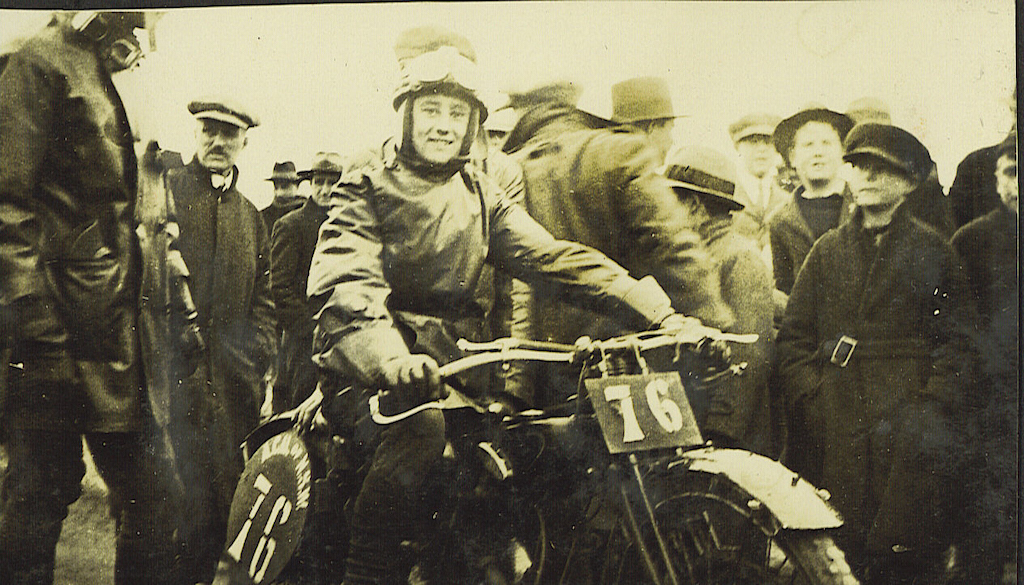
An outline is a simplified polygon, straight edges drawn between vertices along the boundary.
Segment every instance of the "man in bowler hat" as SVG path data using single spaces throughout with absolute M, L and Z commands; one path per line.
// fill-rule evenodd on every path
M 238 170 L 234 163 L 248 141 L 247 130 L 260 124 L 258 118 L 244 106 L 229 98 L 211 97 L 189 102 L 188 109 L 195 118 L 196 153 L 190 164 L 168 172 L 167 184 L 176 206 L 180 229 L 180 252 L 190 272 L 200 331 L 207 343 L 206 354 L 195 372 L 180 383 L 177 403 L 179 428 L 172 433 L 181 478 L 189 488 L 180 533 L 185 542 L 184 562 L 192 582 L 211 582 L 224 539 L 231 500 L 243 463 L 238 447 L 256 425 L 263 396 L 262 378 L 270 364 L 276 344 L 274 308 L 270 290 L 269 234 L 257 209 L 236 189 Z
M 927 150 L 911 133 L 890 125 L 867 123 L 855 127 L 846 138 L 844 159 L 851 164 L 850 189 L 856 206 L 850 220 L 822 236 L 809 253 L 796 280 L 777 339 L 778 364 L 789 415 L 798 414 L 807 424 L 802 446 L 816 456 L 815 484 L 829 491 L 845 522 L 837 538 L 858 577 L 870 585 L 936 581 L 952 536 L 950 495 L 954 492 L 962 417 L 957 414 L 971 398 L 966 384 L 973 380 L 975 351 L 968 333 L 974 322 L 965 276 L 952 247 L 944 238 L 912 217 L 903 202 L 927 178 L 933 163 Z
M 675 114 L 668 85 L 664 79 L 657 77 L 637 77 L 614 84 L 611 89 L 611 94 L 613 110 L 612 121 L 618 124 L 631 126 L 646 134 L 660 155 L 659 164 L 663 163 L 673 144 L 672 132 L 675 125 L 675 119 L 679 117 Z

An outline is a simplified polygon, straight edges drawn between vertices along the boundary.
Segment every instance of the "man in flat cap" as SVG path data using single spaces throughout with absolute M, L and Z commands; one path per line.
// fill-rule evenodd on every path
M 271 176 L 265 180 L 272 182 L 274 191 L 273 199 L 270 205 L 260 212 L 268 230 L 272 233 L 275 223 L 287 213 L 301 207 L 305 199 L 298 191 L 299 184 L 306 179 L 297 174 L 294 162 L 289 161 L 275 163 Z
M 1019 443 L 1019 415 L 1018 398 L 1020 341 L 1019 330 L 1020 302 L 1018 250 L 1019 238 L 1019 216 L 1016 133 L 1012 131 L 996 151 L 995 182 L 1002 204 L 985 215 L 972 221 L 957 231 L 951 242 L 965 268 L 973 299 L 978 307 L 982 365 L 978 407 L 972 417 L 974 442 L 971 461 L 976 464 L 967 475 L 967 493 L 972 495 L 964 515 L 966 520 L 962 542 L 964 573 L 979 583 L 999 583 L 1007 566 L 1011 573 L 1016 569 L 1017 541 L 1017 485 L 1015 481 Z
M 776 288 L 788 295 L 804 259 L 813 244 L 822 234 L 845 221 L 850 215 L 851 195 L 841 174 L 843 148 L 841 143 L 854 124 L 843 114 L 813 104 L 779 123 L 773 134 L 773 143 L 787 165 L 793 168 L 800 182 L 791 201 L 776 209 L 767 219 L 772 256 L 772 264 Z
M 906 205 L 912 215 L 930 226 L 945 237 L 950 237 L 955 230 L 951 200 L 946 194 L 938 179 L 937 167 L 933 167 L 928 177 L 907 199 Z M 882 124 L 893 124 L 889 106 L 881 99 L 869 96 L 856 99 L 848 105 L 846 113 L 856 124 L 871 122 Z
M 175 583 L 174 524 L 167 507 L 174 505 L 173 470 L 155 433 L 156 423 L 147 397 L 139 309 L 143 272 L 135 221 L 139 180 L 132 130 L 111 75 L 130 69 L 144 51 L 135 32 L 150 25 L 152 15 L 138 12 L 58 12 L 44 29 L 0 53 L 0 354 L 8 383 L 0 387 L 0 426 L 7 441 L 9 464 L 0 495 L 0 584 L 52 585 L 57 544 L 69 507 L 82 494 L 83 436 L 100 474 L 109 489 L 117 522 L 114 581 L 117 585 Z M 73 555 L 87 555 L 93 551 L 73 550 Z
M 777 339 L 778 362 L 788 413 L 802 416 L 810 433 L 801 444 L 819 458 L 820 467 L 811 470 L 817 485 L 828 490 L 845 521 L 838 539 L 858 577 L 868 584 L 936 582 L 942 556 L 952 538 L 950 505 L 958 463 L 956 439 L 965 432 L 953 423 L 962 419 L 974 373 L 974 349 L 968 332 L 974 320 L 964 275 L 953 249 L 944 238 L 909 215 L 903 201 L 928 175 L 933 163 L 927 150 L 912 134 L 894 126 L 866 123 L 854 128 L 846 139 L 844 159 L 851 164 L 850 186 L 856 206 L 851 219 L 825 235 L 813 246 L 795 283 Z
M 317 382 L 317 370 L 312 358 L 313 318 L 311 306 L 306 296 L 306 286 L 311 262 L 320 226 L 326 218 L 332 189 L 344 173 L 344 162 L 340 154 L 332 152 L 320 152 L 315 155 L 310 169 L 299 174 L 302 178 L 311 180 L 312 194 L 299 208 L 285 215 L 273 228 L 271 250 L 271 289 L 275 303 L 277 322 L 283 334 L 279 360 L 280 368 L 274 387 L 274 411 L 279 412 L 296 407 L 311 394 Z
M 627 125 L 645 133 L 659 154 L 658 163 L 662 164 L 673 144 L 672 134 L 677 116 L 674 110 L 667 82 L 659 77 L 637 77 L 614 84 L 611 88 L 611 97 L 613 110 L 612 121 L 618 124 Z
M 236 482 L 243 468 L 239 444 L 256 425 L 263 396 L 262 378 L 269 365 L 276 343 L 274 308 L 270 290 L 269 234 L 259 212 L 236 188 L 238 173 L 235 160 L 247 143 L 247 130 L 259 124 L 257 117 L 242 105 L 224 97 L 192 101 L 187 107 L 195 118 L 196 154 L 188 165 L 169 172 L 167 182 L 178 212 L 181 254 L 191 274 L 193 296 L 198 313 L 198 324 L 207 344 L 206 355 L 196 372 L 181 383 L 175 450 L 184 484 L 190 487 L 182 516 L 181 534 L 185 542 L 184 565 L 191 569 L 190 582 L 211 582 L 225 536 L 228 513 Z
M 751 113 L 741 118 L 729 126 L 728 131 L 742 164 L 737 182 L 740 187 L 735 198 L 745 206 L 736 214 L 735 225 L 737 232 L 753 239 L 761 250 L 768 266 L 771 267 L 771 249 L 766 219 L 773 211 L 792 199 L 791 193 L 781 186 L 778 180 L 778 168 L 781 160 L 772 143 L 772 135 L 781 118 L 768 113 Z

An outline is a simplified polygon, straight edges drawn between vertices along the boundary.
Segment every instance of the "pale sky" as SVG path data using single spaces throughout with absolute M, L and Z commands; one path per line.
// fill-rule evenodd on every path
M 689 115 L 676 123 L 676 145 L 703 144 L 734 155 L 725 127 L 747 112 L 766 111 L 787 117 L 812 100 L 842 112 L 853 99 L 872 95 L 890 104 L 894 123 L 914 133 L 928 146 L 939 166 L 940 179 L 948 188 L 958 163 L 969 151 L 1000 141 L 1010 126 L 1009 97 L 1015 84 L 1013 0 L 907 0 L 888 2 L 862 0 L 854 2 L 562 2 L 349 4 L 180 9 L 169 10 L 157 26 L 157 50 L 136 70 L 115 78 L 138 131 L 191 158 L 194 124 L 185 107 L 189 100 L 208 94 L 229 94 L 254 108 L 264 123 L 249 132 L 249 145 L 239 158 L 240 189 L 262 208 L 273 195 L 267 178 L 275 161 L 294 160 L 299 169 L 308 168 L 313 154 L 324 149 L 343 153 L 382 142 L 398 124 L 390 103 L 397 76 L 391 44 L 404 28 L 438 23 L 464 34 L 474 44 L 483 75 L 496 90 L 513 79 L 570 73 L 588 89 L 581 103 L 598 112 L 610 112 L 609 85 L 637 75 L 658 75 L 668 79 L 677 112 Z M 46 14 L 1 10 L 0 43 L 45 23 Z

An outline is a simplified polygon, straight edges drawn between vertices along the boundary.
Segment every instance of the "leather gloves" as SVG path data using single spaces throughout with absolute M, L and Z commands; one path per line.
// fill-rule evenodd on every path
M 425 401 L 430 401 L 445 397 L 447 393 L 440 377 L 440 369 L 436 361 L 429 356 L 421 354 L 413 354 L 390 359 L 382 364 L 382 371 L 385 385 L 387 389 L 400 395 L 402 402 L 414 399 Z
M 673 313 L 661 321 L 657 326 L 662 329 L 678 331 L 688 338 L 690 332 L 693 331 L 693 336 L 698 339 L 704 336 L 703 330 L 705 326 L 699 319 L 678 313 Z

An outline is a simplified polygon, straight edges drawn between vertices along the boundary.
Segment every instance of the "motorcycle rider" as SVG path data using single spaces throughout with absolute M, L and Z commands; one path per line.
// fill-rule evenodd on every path
M 446 395 L 438 366 L 460 356 L 454 342 L 461 337 L 477 340 L 487 337 L 482 311 L 473 295 L 485 262 L 526 282 L 546 281 L 580 303 L 620 317 L 625 325 L 640 329 L 658 325 L 684 326 L 697 321 L 674 314 L 669 299 L 652 277 L 638 281 L 599 252 L 578 244 L 556 240 L 522 209 L 501 197 L 500 190 L 469 160 L 470 148 L 487 110 L 477 95 L 475 52 L 465 37 L 437 27 L 420 27 L 401 33 L 395 47 L 402 76 L 393 103 L 401 118 L 401 133 L 385 146 L 384 168 L 344 180 L 336 189 L 314 253 L 307 292 L 315 308 L 314 360 L 322 370 L 324 387 L 337 389 L 347 382 L 366 391 L 350 390 L 329 397 L 324 410 L 340 413 L 341 424 L 350 426 L 367 413 L 368 394 L 382 387 L 406 404 Z M 401 561 L 401 543 L 414 537 L 418 492 L 445 447 L 445 418 L 438 410 L 428 410 L 362 437 L 374 450 L 367 475 L 354 505 L 345 584 L 406 582 L 409 565 Z M 300 424 L 306 424 L 317 394 L 300 407 Z M 450 383 L 474 392 L 472 380 Z

